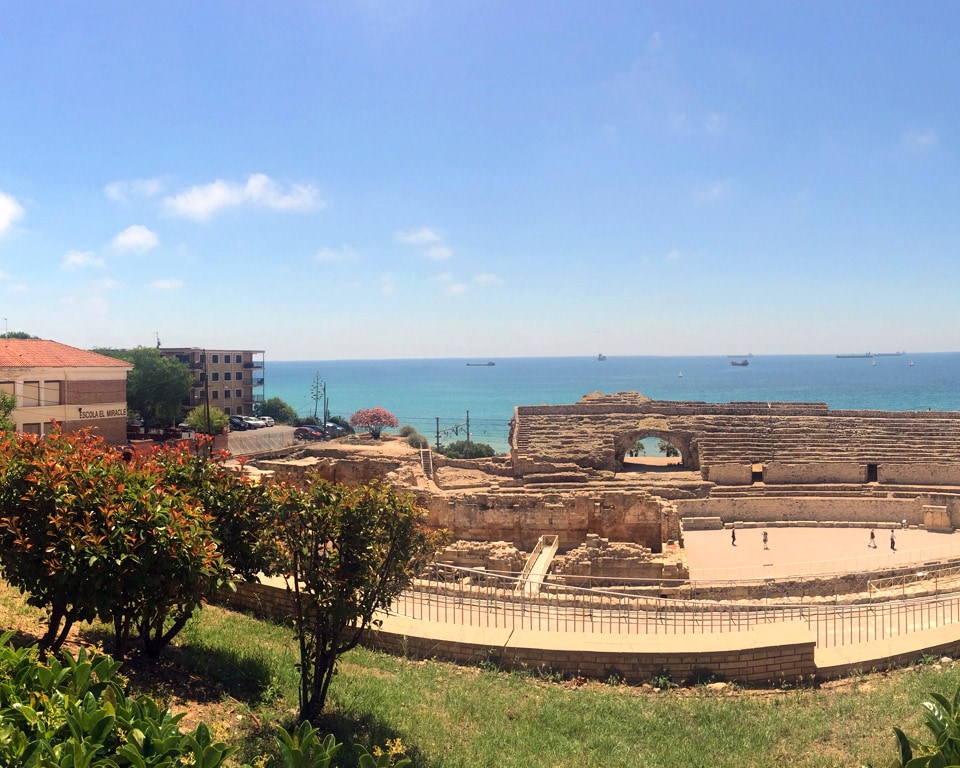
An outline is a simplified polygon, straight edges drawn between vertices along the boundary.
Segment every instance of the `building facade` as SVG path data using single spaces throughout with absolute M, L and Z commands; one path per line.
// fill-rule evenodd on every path
M 194 374 L 194 383 L 183 405 L 186 412 L 207 403 L 211 407 L 218 408 L 228 415 L 253 415 L 263 400 L 264 374 L 264 350 L 221 350 L 192 348 L 160 348 L 161 355 L 172 357 L 186 364 Z
M 65 431 L 75 431 L 92 426 L 109 444 L 125 444 L 126 438 L 127 403 L 126 398 L 127 373 L 133 366 L 126 362 L 52 341 L 36 339 L 0 339 L 0 390 L 16 397 L 16 407 L 11 415 L 18 431 L 40 434 L 47 434 L 56 422 Z

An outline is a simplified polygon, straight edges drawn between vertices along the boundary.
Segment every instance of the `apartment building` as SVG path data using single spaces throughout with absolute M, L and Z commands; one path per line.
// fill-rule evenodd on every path
M 264 372 L 264 350 L 220 350 L 191 347 L 185 348 L 162 347 L 160 351 L 162 355 L 175 358 L 187 365 L 194 374 L 194 381 L 183 408 L 188 411 L 206 403 L 221 410 L 228 415 L 254 415 L 255 409 L 263 402 Z
M 36 339 L 0 339 L 0 390 L 16 397 L 16 407 L 11 415 L 18 431 L 40 434 L 47 434 L 55 421 L 67 432 L 92 427 L 110 444 L 125 444 L 127 414 L 126 387 L 127 373 L 133 366 L 126 362 L 52 341 Z

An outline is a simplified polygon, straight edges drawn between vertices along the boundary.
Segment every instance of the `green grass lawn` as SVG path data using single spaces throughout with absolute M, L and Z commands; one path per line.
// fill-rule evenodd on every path
M 926 692 L 936 690 L 952 696 L 960 680 L 960 664 L 931 662 L 886 674 L 858 676 L 838 684 L 790 690 L 678 689 L 656 692 L 649 688 L 549 679 L 532 675 L 463 667 L 441 662 L 408 660 L 360 649 L 345 655 L 332 687 L 322 731 L 334 732 L 341 741 L 374 747 L 397 739 L 418 768 L 501 768 L 681 766 L 829 766 L 888 765 L 895 754 L 891 726 L 900 725 L 911 735 L 923 737 L 919 706 Z M 290 629 L 210 606 L 195 618 L 157 667 L 135 660 L 124 668 L 134 690 L 150 692 L 177 711 L 187 711 L 187 723 L 203 719 L 231 743 L 244 744 L 235 763 L 250 761 L 271 749 L 273 724 L 289 724 L 297 706 L 296 649 Z M 26 607 L 20 597 L 5 587 L 0 592 L 0 629 L 19 629 L 18 642 L 28 642 L 39 634 L 38 613 Z M 81 629 L 79 641 L 109 646 L 109 636 L 99 627 Z

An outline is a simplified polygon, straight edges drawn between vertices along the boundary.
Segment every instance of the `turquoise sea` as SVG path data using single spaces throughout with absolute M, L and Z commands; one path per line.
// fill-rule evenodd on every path
M 438 359 L 302 361 L 266 361 L 264 395 L 284 399 L 302 416 L 313 415 L 312 384 L 317 374 L 326 384 L 329 413 L 347 418 L 357 409 L 381 406 L 434 441 L 439 426 L 443 443 L 464 439 L 468 412 L 471 440 L 488 443 L 500 452 L 506 451 L 510 421 L 515 405 L 570 404 L 589 392 L 639 391 L 650 398 L 709 402 L 752 401 L 826 402 L 832 409 L 923 410 L 960 410 L 960 353 L 878 355 L 871 358 L 838 358 L 832 355 L 752 355 L 747 366 L 731 366 L 731 357 L 609 357 L 603 361 L 588 357 L 491 358 L 492 366 L 484 365 L 489 359 Z

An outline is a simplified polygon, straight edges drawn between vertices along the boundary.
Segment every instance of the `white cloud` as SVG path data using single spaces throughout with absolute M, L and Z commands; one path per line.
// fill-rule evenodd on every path
M 22 218 L 25 212 L 23 208 L 14 197 L 0 192 L 0 236 L 3 236 L 15 222 Z
M 320 249 L 313 257 L 316 261 L 325 263 L 342 262 L 353 262 L 357 260 L 357 255 L 355 251 L 348 247 L 344 246 L 338 249 L 326 247 Z
M 175 291 L 181 289 L 184 284 L 182 280 L 176 279 L 159 279 L 150 283 L 150 288 L 159 291 Z
M 430 227 L 422 227 L 416 230 L 400 231 L 395 234 L 395 240 L 410 245 L 428 245 L 443 242 L 443 237 Z
M 453 274 L 449 272 L 445 272 L 433 276 L 432 280 L 440 284 L 445 295 L 459 295 L 463 293 L 467 290 L 467 285 L 456 280 Z
M 449 259 L 453 254 L 452 249 L 445 245 L 440 244 L 432 246 L 424 251 L 424 254 L 430 259 L 439 261 Z
M 105 195 L 110 199 L 123 204 L 129 204 L 133 198 L 144 198 L 153 197 L 162 193 L 165 185 L 161 178 L 127 181 L 117 181 L 108 183 L 104 189 Z
M 678 261 L 681 257 L 681 252 L 677 249 L 672 250 L 666 255 L 665 260 L 670 261 Z
M 104 260 L 91 251 L 81 251 L 73 250 L 66 253 L 61 263 L 62 268 L 68 270 L 81 269 L 91 267 L 99 268 L 104 266 Z
M 158 245 L 159 239 L 157 234 L 145 226 L 141 225 L 132 225 L 113 237 L 112 245 L 115 249 L 125 251 L 146 251 L 150 250 Z
M 163 201 L 164 208 L 170 215 L 204 221 L 222 209 L 243 207 L 266 208 L 276 210 L 288 210 L 305 211 L 323 207 L 324 203 L 317 189 L 311 185 L 295 184 L 285 191 L 275 182 L 264 174 L 252 174 L 243 185 L 219 179 L 209 184 L 194 186 L 176 195 L 166 197 Z
M 912 129 L 903 132 L 902 137 L 902 141 L 904 145 L 911 149 L 918 150 L 936 149 L 939 145 L 939 138 L 937 132 L 931 129 L 921 130 Z
M 494 273 L 480 273 L 473 278 L 473 282 L 477 285 L 484 287 L 499 285 L 503 284 L 503 279 L 498 275 Z
M 395 241 L 414 247 L 421 248 L 422 255 L 431 260 L 440 261 L 453 257 L 453 249 L 446 244 L 442 235 L 430 227 L 421 227 L 420 229 L 396 232 L 394 236 Z

